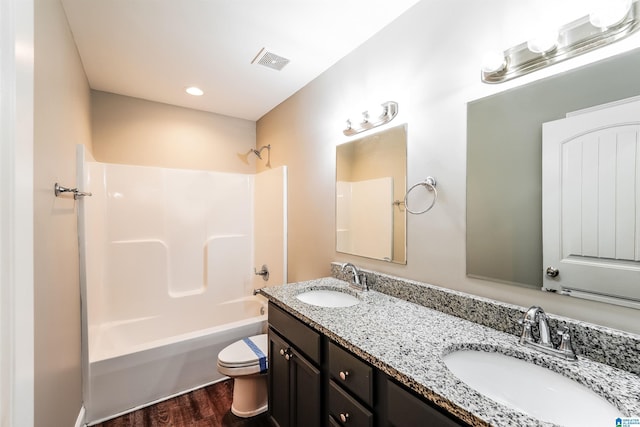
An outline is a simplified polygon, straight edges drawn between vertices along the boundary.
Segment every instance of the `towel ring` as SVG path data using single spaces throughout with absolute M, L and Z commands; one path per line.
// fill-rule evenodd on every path
M 434 177 L 428 176 L 425 180 L 417 183 L 410 187 L 406 194 L 404 198 L 404 203 L 406 211 L 412 214 L 422 214 L 427 212 L 432 209 L 436 202 L 438 195 L 436 187 L 436 181 Z M 434 193 L 433 199 L 430 205 L 425 209 L 421 211 L 414 211 L 409 208 L 407 201 L 410 192 L 418 186 L 422 186 L 426 187 L 429 191 Z

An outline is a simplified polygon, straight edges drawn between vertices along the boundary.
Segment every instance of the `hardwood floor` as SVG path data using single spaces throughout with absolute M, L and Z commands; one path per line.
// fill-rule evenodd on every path
M 233 383 L 230 379 L 223 382 L 217 383 L 130 413 L 122 416 L 96 425 L 96 427 L 154 427 L 159 426 L 182 427 L 269 427 L 270 425 L 266 414 L 248 419 L 239 418 L 230 412 L 232 397 Z

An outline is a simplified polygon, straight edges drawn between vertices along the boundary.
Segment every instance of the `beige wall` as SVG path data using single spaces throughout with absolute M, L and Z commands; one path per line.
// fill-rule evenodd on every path
M 99 91 L 91 91 L 93 153 L 96 160 L 101 162 L 190 169 L 243 173 L 255 173 L 256 158 L 254 155 L 246 156 L 249 149 L 255 148 L 255 122 L 246 120 Z
M 640 333 L 640 311 L 545 293 L 535 290 L 467 278 L 465 272 L 466 104 L 471 100 L 558 72 L 559 66 L 501 85 L 483 85 L 478 77 L 482 54 L 501 40 L 501 35 L 518 22 L 530 19 L 526 16 L 518 16 L 518 6 L 506 0 L 483 2 L 435 0 L 421 2 L 385 29 L 258 121 L 257 128 L 257 145 L 272 144 L 272 166 L 287 164 L 289 169 L 289 282 L 328 275 L 330 261 L 351 261 L 363 267 L 525 306 L 540 304 L 549 312 Z M 399 102 L 399 115 L 388 127 L 408 122 L 408 186 L 432 175 L 438 180 L 439 199 L 435 207 L 425 215 L 408 215 L 408 264 L 403 266 L 335 253 L 335 186 L 335 146 L 348 140 L 342 134 L 343 124 L 353 111 L 361 111 L 371 104 L 393 100 Z M 567 62 L 560 67 L 573 67 L 595 60 L 596 54 L 588 54 Z M 617 45 L 600 50 L 598 57 L 623 45 Z M 636 36 L 628 44 L 640 45 Z
M 35 0 L 35 9 L 34 190 L 34 194 L 35 365 L 35 426 L 42 427 L 74 426 L 82 405 L 81 360 L 81 325 L 76 214 L 76 204 L 73 198 L 55 198 L 53 192 L 54 182 L 71 187 L 76 185 L 75 144 L 85 144 L 90 148 L 90 108 L 88 84 L 59 0 Z

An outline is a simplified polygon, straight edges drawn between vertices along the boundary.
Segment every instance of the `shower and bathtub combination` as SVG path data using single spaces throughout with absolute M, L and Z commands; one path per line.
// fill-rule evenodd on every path
M 229 343 L 266 331 L 266 300 L 252 294 L 254 288 L 286 283 L 286 168 L 282 167 L 253 175 L 121 165 L 84 161 L 84 150 L 80 147 L 78 153 L 81 188 L 93 194 L 79 202 L 80 261 L 83 308 L 84 395 L 87 423 L 93 424 L 139 407 L 222 379 L 216 368 L 217 354 Z M 269 265 L 269 282 L 254 274 L 254 267 Z

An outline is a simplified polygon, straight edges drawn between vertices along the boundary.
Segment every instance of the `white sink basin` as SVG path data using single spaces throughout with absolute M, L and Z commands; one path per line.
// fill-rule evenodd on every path
M 349 307 L 358 304 L 360 301 L 354 296 L 343 292 L 331 290 L 311 290 L 297 295 L 296 298 L 305 303 L 317 306 L 326 307 Z
M 597 427 L 615 425 L 615 419 L 622 415 L 614 406 L 588 388 L 553 371 L 516 358 L 497 353 L 461 350 L 445 355 L 443 360 L 451 372 L 462 381 L 475 390 L 497 402 L 538 419 L 565 426 L 592 426 Z

